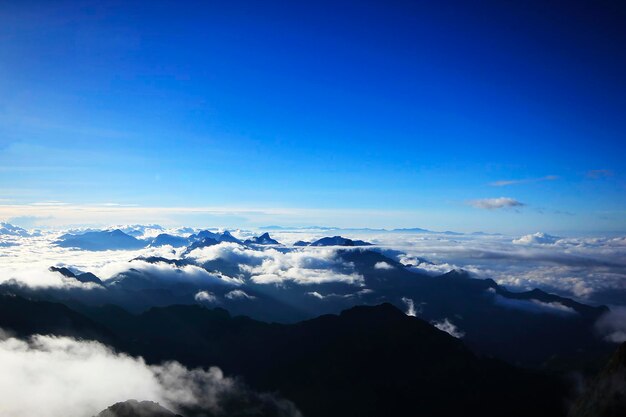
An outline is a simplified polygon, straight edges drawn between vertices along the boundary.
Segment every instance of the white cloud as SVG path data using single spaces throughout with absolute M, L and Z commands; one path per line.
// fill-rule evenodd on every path
M 525 204 L 515 199 L 506 197 L 501 197 L 497 198 L 493 198 L 477 199 L 468 201 L 467 204 L 477 208 L 492 210 L 495 209 L 507 208 L 518 207 L 524 206 Z
M 541 232 L 537 232 L 537 233 L 526 235 L 519 238 L 513 240 L 513 243 L 518 244 L 553 244 L 557 242 L 557 241 L 561 239 L 560 237 L 554 236 Z
M 307 294 L 316 298 L 320 299 L 324 299 L 325 297 L 321 294 L 318 292 L 314 291 L 312 292 L 307 292 Z
M 225 295 L 225 297 L 232 300 L 241 299 L 247 299 L 252 300 L 256 298 L 256 297 L 250 295 L 245 292 L 245 291 L 237 289 L 238 290 L 233 290 L 229 292 Z
M 417 315 L 415 307 L 414 302 L 411 298 L 406 297 L 402 297 L 402 301 L 404 302 L 407 307 L 406 315 L 415 317 Z
M 389 270 L 394 269 L 394 266 L 386 262 L 382 261 L 381 262 L 377 262 L 374 266 L 375 269 L 385 270 Z
M 626 342 L 626 308 L 622 307 L 616 307 L 601 317 L 596 324 L 596 328 L 601 335 L 607 340 L 611 342 L 618 343 Z
M 567 315 L 578 314 L 575 310 L 558 302 L 544 302 L 534 299 L 526 300 L 505 298 L 497 294 L 494 298 L 494 303 L 504 307 L 522 310 L 531 313 L 548 313 L 560 315 Z
M 199 292 L 195 294 L 194 298 L 196 301 L 201 302 L 213 303 L 217 301 L 217 297 L 212 293 L 208 291 L 199 291 Z
M 437 328 L 442 331 L 443 331 L 456 338 L 461 338 L 466 334 L 458 328 L 447 318 L 442 319 L 444 320 L 439 321 L 435 321 L 431 323 Z
M 334 282 L 343 282 L 353 284 L 358 284 L 364 280 L 362 276 L 354 272 L 354 267 L 338 258 L 336 248 L 316 248 L 309 247 L 287 251 L 270 248 L 251 249 L 236 244 L 222 243 L 221 244 L 194 250 L 188 256 L 201 263 L 220 259 L 239 265 L 240 270 L 248 274 L 254 283 L 265 284 L 278 284 L 289 281 L 304 285 Z
M 199 369 L 188 369 L 175 361 L 157 365 L 148 365 L 141 359 L 118 353 L 97 342 L 80 341 L 70 338 L 37 335 L 28 340 L 15 339 L 0 331 L 3 337 L 0 341 L 0 391 L 2 398 L 0 402 L 0 415 L 15 417 L 79 417 L 92 416 L 112 404 L 130 399 L 148 400 L 158 402 L 167 408 L 177 411 L 188 407 L 199 408 L 220 415 L 220 401 L 225 396 L 236 396 L 245 389 L 235 380 L 224 376 L 220 368 Z M 283 400 L 272 399 L 277 406 L 289 410 L 289 414 L 295 416 L 300 415 L 291 404 Z

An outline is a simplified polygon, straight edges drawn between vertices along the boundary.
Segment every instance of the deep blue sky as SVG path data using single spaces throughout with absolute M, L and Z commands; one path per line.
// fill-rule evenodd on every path
M 626 7 L 623 1 L 353 2 L 38 2 L 0 1 L 0 205 L 0 218 L 38 224 L 53 223 L 64 205 L 44 206 L 36 203 L 55 201 L 74 208 L 88 205 L 95 219 L 102 214 L 92 208 L 101 203 L 157 208 L 229 207 L 244 213 L 280 209 L 291 215 L 248 216 L 172 215 L 171 222 L 267 224 L 305 224 L 313 222 L 345 226 L 398 227 L 414 226 L 460 230 L 586 232 L 626 230 L 626 188 L 624 162 L 626 148 Z M 514 180 L 523 182 L 498 186 L 491 183 Z M 485 209 L 503 203 L 520 206 Z M 480 201 L 503 197 L 511 200 Z

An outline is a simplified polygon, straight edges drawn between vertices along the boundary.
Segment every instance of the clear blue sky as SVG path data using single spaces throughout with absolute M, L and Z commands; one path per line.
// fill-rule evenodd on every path
M 321 222 L 342 226 L 403 227 L 418 226 L 439 229 L 508 231 L 626 231 L 626 7 L 622 1 L 452 2 L 296 2 L 292 1 L 152 2 L 37 2 L 20 0 L 0 2 L 0 205 L 0 218 L 43 224 L 61 210 L 57 205 L 47 214 L 38 203 L 54 201 L 73 206 L 115 204 L 155 208 L 230 207 L 253 211 L 268 209 L 319 210 L 324 216 L 237 217 L 244 225 Z M 234 220 L 195 216 L 188 221 L 206 223 Z M 41 208 L 34 214 L 27 208 L 34 203 Z M 175 218 L 184 224 L 185 214 Z

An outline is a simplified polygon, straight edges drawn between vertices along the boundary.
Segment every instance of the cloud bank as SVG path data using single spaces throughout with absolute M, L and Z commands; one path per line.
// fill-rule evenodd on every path
M 141 359 L 118 353 L 99 343 L 75 340 L 70 338 L 38 335 L 26 340 L 10 337 L 4 331 L 0 333 L 0 415 L 15 417 L 90 417 L 116 402 L 134 399 L 155 401 L 174 411 L 203 410 L 218 416 L 228 415 L 228 407 L 239 399 L 253 407 L 262 404 L 271 406 L 279 416 L 301 416 L 294 405 L 288 401 L 266 394 L 255 393 L 237 380 L 224 376 L 219 367 L 188 369 L 175 361 L 157 365 L 148 365 Z

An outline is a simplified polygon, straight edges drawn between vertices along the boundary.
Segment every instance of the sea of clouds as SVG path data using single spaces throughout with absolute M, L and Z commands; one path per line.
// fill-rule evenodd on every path
M 61 274 L 49 271 L 50 266 L 66 266 L 77 271 L 90 272 L 107 281 L 130 269 L 145 271 L 166 281 L 212 280 L 236 288 L 245 276 L 258 284 L 278 285 L 287 282 L 303 285 L 336 282 L 360 286 L 363 280 L 353 266 L 337 257 L 337 247 L 306 247 L 288 248 L 298 240 L 310 241 L 326 236 L 340 235 L 351 238 L 366 240 L 374 244 L 374 248 L 417 271 L 435 276 L 456 269 L 464 269 L 476 278 L 490 278 L 512 290 L 527 290 L 537 288 L 588 303 L 609 305 L 615 312 L 626 305 L 626 237 L 560 237 L 541 233 L 519 236 L 472 234 L 419 233 L 355 230 L 296 229 L 271 231 L 272 236 L 286 247 L 249 247 L 228 243 L 194 250 L 186 256 L 198 263 L 223 260 L 238 266 L 237 270 L 227 272 L 210 272 L 194 265 L 180 266 L 162 263 L 152 264 L 136 258 L 156 256 L 172 259 L 179 259 L 185 249 L 168 246 L 136 250 L 88 251 L 57 247 L 53 242 L 60 236 L 60 232 L 0 236 L 0 282 L 12 281 L 32 287 L 95 286 L 65 279 Z M 149 238 L 163 232 L 179 235 L 188 235 L 194 231 L 187 228 L 166 230 L 157 226 L 127 226 L 121 229 L 139 238 Z M 241 239 L 257 235 L 263 231 L 233 230 L 233 235 Z M 197 301 L 211 302 L 213 294 L 197 294 Z M 233 291 L 232 297 L 245 296 Z M 381 270 L 391 265 L 379 265 Z

